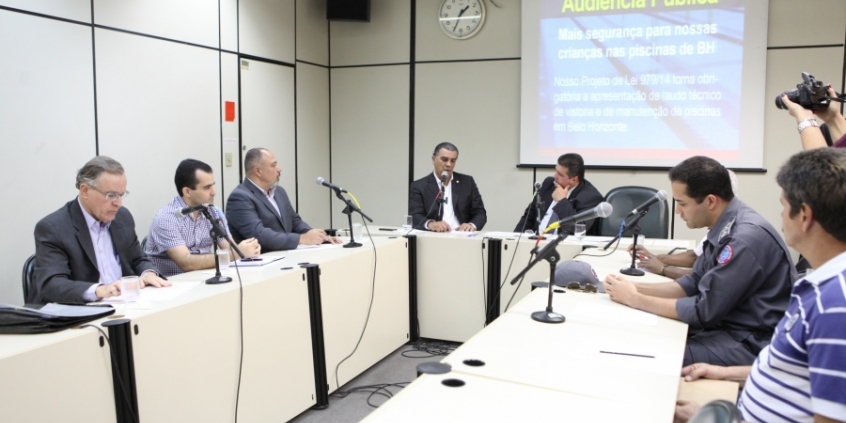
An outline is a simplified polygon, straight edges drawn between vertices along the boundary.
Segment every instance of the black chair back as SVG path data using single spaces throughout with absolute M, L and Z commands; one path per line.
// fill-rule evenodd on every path
M 36 255 L 31 255 L 25 262 L 23 267 L 22 274 L 22 287 L 24 299 L 24 303 L 31 303 L 31 296 L 35 294 L 35 290 L 33 284 L 33 275 L 35 263 Z
M 740 423 L 741 419 L 736 405 L 730 402 L 723 400 L 715 400 L 701 407 L 699 411 L 691 417 L 688 423 Z
M 622 219 L 636 208 L 655 195 L 658 191 L 650 187 L 635 186 L 625 186 L 612 189 L 606 194 L 605 201 L 611 204 L 614 209 L 611 216 L 599 220 L 599 236 L 617 236 Z M 645 217 L 640 220 L 641 234 L 649 238 L 658 238 L 665 239 L 669 237 L 669 209 L 667 199 L 652 205 Z

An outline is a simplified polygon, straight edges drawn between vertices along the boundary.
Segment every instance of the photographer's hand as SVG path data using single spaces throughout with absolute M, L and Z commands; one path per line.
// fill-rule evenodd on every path
M 836 101 L 831 101 L 827 109 L 820 110 L 815 112 L 817 116 L 827 124 L 832 137 L 832 140 L 836 142 L 839 139 L 846 133 L 846 120 L 840 112 L 841 103 Z M 830 84 L 828 85 L 828 96 L 834 98 L 838 96 Z
M 811 126 L 803 129 L 800 133 L 800 139 L 804 150 L 828 147 L 820 128 L 815 126 Z M 800 105 L 789 100 L 787 95 L 782 94 L 781 98 L 788 111 L 788 113 L 796 119 L 797 124 L 807 119 L 816 119 L 813 111 L 804 108 Z
M 789 114 L 795 118 L 798 123 L 806 119 L 815 117 L 813 111 L 806 109 L 800 105 L 791 101 L 786 94 L 782 94 L 781 98 L 788 111 Z

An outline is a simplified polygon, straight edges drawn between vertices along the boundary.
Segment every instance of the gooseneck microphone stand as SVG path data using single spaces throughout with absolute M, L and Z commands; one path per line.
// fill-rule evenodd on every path
M 208 207 L 200 209 L 203 214 L 210 222 L 212 226 L 210 230 L 210 234 L 212 241 L 215 264 L 215 276 L 206 280 L 205 284 L 218 284 L 231 282 L 232 278 L 227 276 L 223 276 L 220 270 L 219 258 L 217 254 L 218 249 L 217 240 L 222 239 L 226 239 L 232 249 L 242 258 L 244 257 L 241 252 L 228 236 L 228 232 L 220 226 L 220 220 L 210 214 Z
M 565 234 L 560 234 L 556 236 L 540 250 L 536 246 L 531 253 L 536 255 L 535 259 L 525 268 L 513 278 L 510 284 L 513 285 L 521 278 L 536 264 L 545 259 L 549 264 L 550 273 L 549 280 L 548 303 L 544 311 L 538 311 L 531 314 L 532 319 L 539 322 L 548 323 L 562 323 L 566 320 L 564 315 L 554 312 L 552 305 L 555 268 L 560 259 L 560 255 L 555 248 L 569 235 Z
M 624 230 L 630 229 L 633 236 L 632 262 L 629 268 L 625 268 L 619 269 L 621 273 L 631 276 L 645 276 L 645 271 L 636 268 L 635 264 L 638 238 L 641 231 L 639 221 L 648 213 L 649 209 L 648 208 L 636 214 L 634 218 L 627 224 Z
M 539 192 L 539 188 L 535 194 L 535 199 L 536 219 L 537 229 L 534 234 L 527 239 L 534 240 L 540 239 L 545 241 L 546 237 L 541 233 L 541 225 L 543 217 L 540 213 L 544 203 L 540 199 Z
M 362 243 L 355 242 L 352 223 L 352 213 L 355 212 L 359 213 L 364 218 L 372 224 L 373 220 L 351 201 L 344 196 L 339 188 L 332 188 L 338 198 L 346 204 L 346 207 L 341 211 L 348 216 L 348 222 L 350 230 L 350 240 L 347 244 L 343 244 L 343 248 L 352 248 L 361 247 Z

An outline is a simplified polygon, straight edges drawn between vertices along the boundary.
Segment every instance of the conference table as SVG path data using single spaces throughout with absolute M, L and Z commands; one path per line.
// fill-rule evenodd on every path
M 544 323 L 533 320 L 530 315 L 547 307 L 548 289 L 536 289 L 440 362 L 451 367 L 450 373 L 422 375 L 367 418 L 364 422 L 425 421 L 524 421 L 531 417 L 600 422 L 671 422 L 679 389 L 679 372 L 682 362 L 687 330 L 687 324 L 629 308 L 614 302 L 605 294 L 555 288 L 553 292 L 553 310 L 565 316 L 565 322 L 558 324 Z M 620 252 L 606 258 L 605 272 L 626 261 L 627 254 Z M 652 274 L 645 279 L 650 282 L 660 282 L 667 278 Z M 594 268 L 601 262 L 598 258 L 592 258 Z
M 443 234 L 372 229 L 359 248 L 328 246 L 262 254 L 269 265 L 229 268 L 233 283 L 210 285 L 203 283 L 214 271 L 195 271 L 172 277 L 173 288 L 145 288 L 139 302 L 115 305 L 116 315 L 90 323 L 108 333 L 117 353 L 113 353 L 96 327 L 87 327 L 40 335 L 1 335 L 0 344 L 0 421 L 32 422 L 67 420 L 69 416 L 85 416 L 86 421 L 132 421 L 127 410 L 138 409 L 139 420 L 160 422 L 193 421 L 266 421 L 268 415 L 285 422 L 311 407 L 325 407 L 331 393 L 404 344 L 419 337 L 466 342 L 456 354 L 491 359 L 486 371 L 503 371 L 496 359 L 515 360 L 527 352 L 542 360 L 556 360 L 555 350 L 563 347 L 549 337 L 542 346 L 547 351 L 527 351 L 523 338 L 541 338 L 548 330 L 563 330 L 566 336 L 583 336 L 588 329 L 580 320 L 596 316 L 556 294 L 556 309 L 560 302 L 569 323 L 557 329 L 540 327 L 519 335 L 509 347 L 495 340 L 520 326 L 520 319 L 537 305 L 526 300 L 544 295 L 542 289 L 531 294 L 530 282 L 549 279 L 549 264 L 539 262 L 518 285 L 507 284 L 527 264 L 536 242 L 511 233 Z M 640 371 L 651 376 L 648 389 L 676 398 L 665 384 L 673 359 L 660 354 Z M 634 332 L 606 321 L 607 334 L 575 350 L 584 355 L 596 348 L 623 348 L 616 339 L 630 339 Z M 562 260 L 597 250 L 584 248 L 600 241 L 564 241 L 557 248 Z M 572 388 L 540 379 L 526 381 L 527 386 L 571 394 Z M 597 271 L 626 260 L 623 247 L 610 258 L 595 258 Z M 577 365 L 553 373 L 587 381 L 590 375 Z M 673 349 L 676 326 L 651 347 Z M 605 364 L 624 364 L 629 357 L 587 357 L 579 358 Z M 664 325 L 636 327 L 650 336 Z M 489 375 L 465 369 L 465 375 L 491 379 Z M 488 355 L 494 346 L 498 356 Z
M 210 271 L 195 271 L 172 277 L 173 287 L 163 289 L 145 288 L 138 303 L 116 304 L 116 314 L 91 323 L 97 327 L 124 318 L 129 336 L 131 372 L 119 385 L 113 377 L 111 349 L 101 346 L 101 332 L 89 327 L 39 335 L 0 335 L 0 421 L 28 422 L 61 421 L 83 418 L 91 422 L 134 421 L 121 414 L 127 403 L 136 404 L 140 420 L 154 422 L 230 422 L 236 420 L 246 422 L 264 422 L 269 416 L 285 422 L 318 403 L 321 396 L 333 391 L 409 341 L 408 240 L 398 237 L 375 237 L 358 249 L 333 246 L 262 254 L 268 260 L 280 258 L 264 266 L 230 268 L 231 283 L 211 285 L 201 283 L 214 274 Z M 112 344 L 121 338 L 108 329 Z M 167 292 L 178 292 L 178 296 L 168 297 Z

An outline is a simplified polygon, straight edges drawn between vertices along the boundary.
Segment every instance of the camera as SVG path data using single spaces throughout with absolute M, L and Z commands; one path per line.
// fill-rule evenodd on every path
M 827 85 L 822 82 L 817 80 L 807 72 L 803 72 L 802 75 L 803 82 L 797 85 L 795 89 L 783 93 L 775 98 L 776 107 L 782 109 L 788 109 L 780 96 L 786 95 L 789 100 L 802 106 L 803 108 L 811 110 L 821 110 L 827 108 L 830 102 L 827 92 Z

